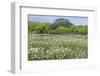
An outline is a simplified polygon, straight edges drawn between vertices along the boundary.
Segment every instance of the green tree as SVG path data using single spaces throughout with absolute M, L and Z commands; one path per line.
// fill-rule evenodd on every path
M 38 23 L 34 22 L 28 22 L 28 32 L 31 33 L 34 31 L 36 26 L 38 26 Z
M 63 26 L 60 26 L 56 29 L 59 34 L 64 34 L 69 32 L 69 29 Z
M 60 19 L 56 19 L 53 23 L 51 27 L 53 29 L 55 29 L 60 26 L 69 27 L 73 25 L 68 19 L 62 18 L 58 18 Z

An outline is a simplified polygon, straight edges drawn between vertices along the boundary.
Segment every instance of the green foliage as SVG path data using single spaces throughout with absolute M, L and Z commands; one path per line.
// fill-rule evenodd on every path
M 79 25 L 77 26 L 73 26 L 69 29 L 71 33 L 78 34 L 87 34 L 88 32 L 88 26 L 86 25 L 82 26 L 84 25 Z
M 57 30 L 59 34 L 66 34 L 70 33 L 70 29 L 68 28 L 63 27 L 65 26 L 60 26 L 55 30 Z
M 33 22 L 28 22 L 28 33 L 41 34 L 87 34 L 88 32 L 88 25 L 73 25 L 70 21 L 66 19 L 60 18 L 61 19 L 57 19 L 52 23 L 47 23 Z
M 68 19 L 60 18 L 58 19 L 56 19 L 50 27 L 52 28 L 50 29 L 55 29 L 59 27 L 60 26 L 69 27 L 73 25 Z
M 56 30 L 50 30 L 52 29 L 48 30 L 48 34 L 58 34 L 60 33 Z
M 42 33 L 40 34 L 44 33 L 48 33 L 48 31 L 50 23 L 45 23 L 33 22 L 28 22 L 28 32 L 31 33 Z
M 38 24 L 41 26 L 36 26 L 34 30 L 38 32 L 36 33 L 47 33 L 47 28 L 45 24 Z
M 29 33 L 33 32 L 36 26 L 38 26 L 38 23 L 36 22 L 28 22 L 28 33 Z

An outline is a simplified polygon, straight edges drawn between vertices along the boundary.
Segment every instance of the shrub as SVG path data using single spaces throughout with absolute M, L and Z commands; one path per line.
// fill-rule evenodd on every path
M 50 27 L 54 27 L 56 26 L 52 24 L 54 23 L 47 23 L 33 22 L 28 22 L 28 33 L 42 34 L 72 34 L 70 33 L 75 34 L 87 34 L 88 32 L 88 26 L 86 25 L 74 25 L 69 27 L 65 27 L 69 25 L 56 25 L 57 27 L 55 29 Z M 59 19 L 58 22 L 59 24 Z M 63 21 L 63 20 L 62 19 L 62 21 Z M 62 23 L 61 22 L 61 24 L 62 24 Z

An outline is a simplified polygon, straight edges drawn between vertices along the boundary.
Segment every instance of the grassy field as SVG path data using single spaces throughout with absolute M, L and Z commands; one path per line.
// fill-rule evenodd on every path
M 62 59 L 81 59 L 88 58 L 88 46 L 87 35 L 75 34 L 27 34 L 29 35 L 28 38 L 28 58 L 29 62 L 31 60 L 47 60 Z

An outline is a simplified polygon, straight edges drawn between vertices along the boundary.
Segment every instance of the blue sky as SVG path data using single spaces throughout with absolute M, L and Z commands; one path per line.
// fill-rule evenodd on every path
M 28 18 L 29 21 L 36 22 L 51 22 L 51 24 L 54 20 L 55 22 L 55 19 L 62 18 L 69 19 L 69 21 L 70 21 L 74 24 L 78 25 L 79 24 L 88 24 L 88 17 L 82 17 L 68 16 L 41 16 L 43 15 L 40 16 L 36 15 L 38 16 L 34 15 L 29 15 Z

